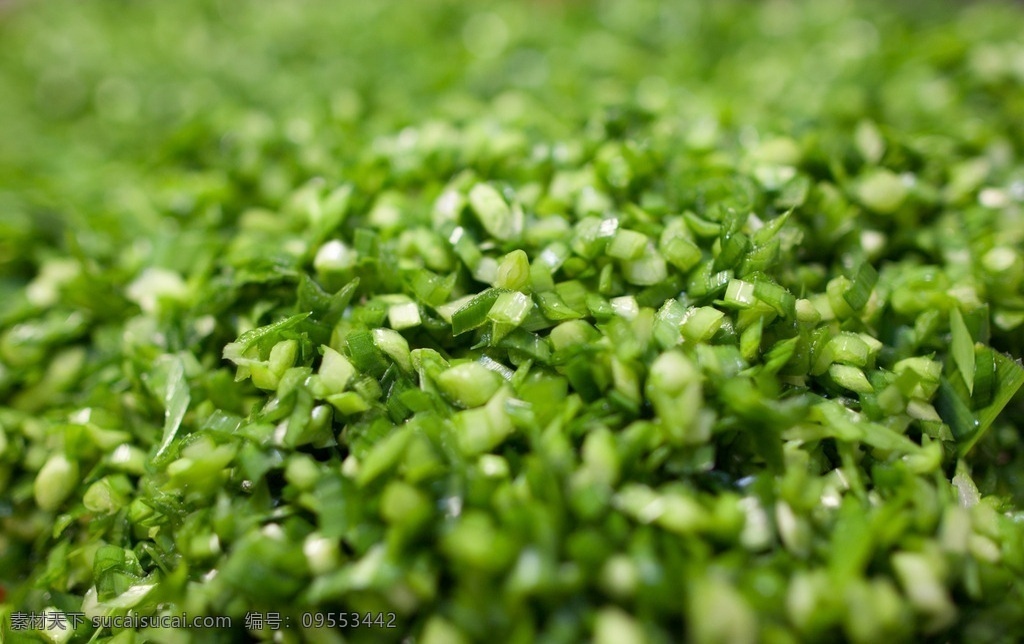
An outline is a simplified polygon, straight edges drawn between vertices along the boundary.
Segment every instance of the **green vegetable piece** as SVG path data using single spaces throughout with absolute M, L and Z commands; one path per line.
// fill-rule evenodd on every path
M 674 441 L 684 443 L 700 443 L 707 439 L 699 421 L 699 416 L 702 406 L 703 390 L 700 373 L 689 359 L 679 351 L 669 351 L 659 356 L 651 365 L 645 389 L 646 396 L 653 404 L 659 421 Z
M 638 259 L 622 261 L 622 276 L 628 283 L 638 285 L 652 285 L 660 283 L 668 277 L 667 264 L 664 259 L 652 245 L 648 244 Z
M 454 404 L 463 408 L 470 408 L 479 407 L 487 403 L 502 385 L 503 380 L 498 374 L 477 362 L 468 362 L 453 366 L 437 375 L 434 379 L 441 393 Z
M 606 248 L 606 254 L 611 257 L 624 260 L 638 259 L 643 255 L 648 242 L 647 237 L 641 233 L 625 229 L 618 229 Z
M 402 330 L 414 327 L 419 326 L 422 322 L 418 306 L 413 302 L 405 302 L 391 305 L 388 309 L 388 320 L 391 327 L 396 330 Z
M 970 393 L 974 392 L 975 372 L 975 358 L 974 343 L 964 321 L 962 314 L 958 308 L 953 308 L 950 312 L 949 322 L 952 335 L 951 354 L 959 372 Z
M 711 307 L 699 307 L 689 311 L 682 324 L 682 334 L 689 342 L 704 342 L 710 339 L 722 326 L 725 316 L 723 312 Z
M 165 408 L 163 436 L 155 456 L 156 462 L 161 462 L 169 455 L 169 451 L 183 420 L 191 399 L 190 390 L 185 377 L 183 361 L 179 358 L 167 356 L 163 363 L 168 366 L 165 383 L 164 404 Z
M 895 212 L 903 205 L 908 193 L 907 187 L 899 176 L 886 169 L 876 169 L 868 173 L 860 179 L 857 188 L 857 196 L 863 204 L 872 210 L 880 214 L 891 214 Z
M 848 305 L 855 311 L 860 311 L 867 303 L 878 280 L 878 273 L 871 265 L 865 262 L 860 266 L 850 287 L 843 293 L 843 297 Z
M 492 450 L 503 442 L 514 430 L 509 414 L 505 410 L 506 403 L 512 398 L 508 388 L 502 388 L 490 398 L 485 406 L 458 412 L 453 418 L 457 444 L 461 453 L 465 456 L 474 456 Z
M 532 308 L 532 301 L 530 297 L 520 292 L 504 292 L 499 295 L 487 314 L 488 319 L 496 323 L 508 324 L 514 327 L 521 325 Z
M 531 271 L 528 255 L 522 250 L 517 249 L 509 253 L 504 257 L 499 265 L 497 273 L 497 279 L 494 286 L 512 290 L 523 291 L 529 286 Z
M 468 194 L 469 205 L 486 231 L 495 238 L 502 241 L 508 241 L 516 239 L 521 235 L 523 226 L 522 215 L 508 205 L 497 190 L 488 184 L 481 183 L 474 186 Z
M 35 501 L 39 508 L 50 513 L 57 510 L 72 493 L 79 482 L 79 468 L 77 462 L 69 459 L 64 454 L 55 454 L 47 460 L 37 474 L 33 486 L 33 493 Z
M 318 374 L 325 391 L 329 393 L 339 393 L 344 391 L 356 373 L 356 369 L 347 358 L 330 347 L 323 346 L 323 359 Z
M 452 334 L 458 335 L 477 328 L 485 324 L 488 320 L 488 314 L 501 294 L 506 291 L 491 288 L 484 291 L 478 295 L 471 298 L 460 306 L 451 316 Z

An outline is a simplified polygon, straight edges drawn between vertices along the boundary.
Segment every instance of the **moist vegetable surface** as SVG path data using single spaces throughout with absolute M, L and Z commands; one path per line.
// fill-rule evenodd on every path
M 0 588 L 3 641 L 105 642 L 340 641 L 747 642 L 1016 641 L 1024 635 L 1024 367 L 1024 51 L 1020 3 L 720 2 L 188 2 L 0 2 Z M 175 615 L 231 617 L 230 629 L 93 628 L 92 617 Z M 45 612 L 86 615 L 78 629 L 23 630 L 19 619 Z

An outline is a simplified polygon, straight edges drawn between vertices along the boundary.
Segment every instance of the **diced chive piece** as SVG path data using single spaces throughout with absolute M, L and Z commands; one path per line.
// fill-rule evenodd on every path
M 318 373 L 320 381 L 327 393 L 339 393 L 344 391 L 355 374 L 357 370 L 346 357 L 328 346 L 322 346 L 323 358 Z
M 364 398 L 354 391 L 348 391 L 346 392 L 327 395 L 325 400 L 341 413 L 347 415 L 351 415 L 364 412 L 370 409 L 370 405 Z
M 79 482 L 79 470 L 78 463 L 61 453 L 51 455 L 36 475 L 33 486 L 33 493 L 36 504 L 40 509 L 49 512 L 56 511 L 74 490 Z
M 755 300 L 755 285 L 738 279 L 731 279 L 723 299 L 725 304 L 737 308 L 746 308 L 752 305 Z
M 681 351 L 673 350 L 662 354 L 652 363 L 646 384 L 645 393 L 653 405 L 659 420 L 674 443 L 698 443 L 708 439 L 703 431 L 694 431 L 699 427 L 698 416 L 702 406 L 703 389 L 699 370 Z
M 125 503 L 125 489 L 119 489 L 115 479 L 109 476 L 96 481 L 87 489 L 82 498 L 84 507 L 90 511 L 100 514 L 110 514 L 122 508 Z M 119 477 L 122 481 L 126 481 L 123 477 Z
M 811 371 L 812 375 L 818 375 L 825 372 L 831 364 L 836 363 L 863 367 L 867 365 L 872 352 L 868 344 L 857 334 L 843 332 L 831 338 L 819 353 Z
M 313 265 L 317 272 L 321 273 L 340 272 L 354 267 L 358 260 L 358 254 L 356 250 L 350 247 L 340 240 L 331 240 L 321 246 L 314 258 Z
M 452 335 L 457 335 L 484 325 L 488 320 L 488 313 L 504 290 L 490 288 L 467 300 L 462 306 L 452 313 Z
M 609 302 L 615 314 L 628 320 L 633 320 L 639 314 L 639 306 L 635 297 L 628 295 L 611 299 Z
M 470 640 L 463 634 L 457 626 L 438 615 L 433 615 L 427 621 L 422 631 L 421 640 L 423 644 L 468 644 Z
M 471 271 L 475 271 L 484 257 L 477 243 L 466 231 L 463 227 L 457 225 L 452 231 L 448 237 L 448 241 L 452 246 L 455 253 L 466 267 Z
M 757 614 L 744 597 L 743 593 L 719 575 L 713 573 L 696 578 L 689 594 L 688 610 L 690 639 L 696 644 L 712 644 L 728 642 L 735 644 L 753 644 L 759 640 L 758 621 Z M 722 619 L 721 615 L 728 615 L 729 619 Z
M 882 158 L 886 149 L 886 143 L 881 133 L 876 125 L 872 122 L 868 120 L 861 120 L 856 127 L 854 138 L 858 151 L 865 160 L 870 164 L 877 164 Z
M 583 464 L 592 473 L 591 480 L 600 482 L 610 486 L 615 484 L 619 480 L 621 465 L 621 459 L 617 448 L 614 434 L 606 428 L 600 427 L 590 432 L 584 440 L 582 451 Z
M 688 341 L 696 343 L 708 341 L 721 327 L 724 321 L 725 313 L 712 307 L 705 306 L 691 309 L 685 318 L 681 328 L 682 334 Z
M 714 266 L 715 270 L 721 270 L 733 268 L 738 264 L 747 252 L 750 244 L 748 237 L 740 232 L 725 234 L 720 241 L 720 250 L 714 260 Z
M 294 328 L 310 316 L 310 312 L 305 312 L 287 318 L 272 324 L 247 331 L 241 334 L 236 341 L 226 345 L 222 353 L 224 358 L 240 365 L 246 363 L 252 359 L 250 352 L 258 347 L 268 348 L 269 340 L 280 338 L 282 332 Z
M 619 259 L 626 260 L 637 259 L 643 254 L 648 242 L 646 235 L 638 232 L 626 229 L 619 229 L 612 238 L 605 251 L 608 256 Z
M 499 375 L 478 362 L 468 362 L 453 366 L 439 374 L 435 378 L 435 382 L 442 394 L 455 405 L 465 408 L 479 407 L 487 403 L 502 385 L 503 380 Z
M 928 616 L 936 628 L 944 627 L 956 619 L 956 610 L 945 585 L 936 572 L 942 567 L 931 557 L 924 553 L 901 551 L 892 555 L 891 562 L 897 578 L 904 591 L 914 608 Z
M 298 343 L 294 340 L 284 340 L 276 344 L 272 349 L 268 360 L 265 364 L 257 363 L 250 366 L 252 383 L 257 387 L 266 390 L 275 390 L 284 374 L 294 363 L 298 349 Z
M 410 278 L 410 285 L 414 293 L 416 300 L 433 307 L 438 307 L 443 305 L 450 295 L 454 282 L 454 274 L 445 277 L 441 277 L 425 269 L 419 269 L 414 272 Z
M 389 365 L 375 343 L 373 334 L 369 331 L 357 331 L 349 334 L 346 338 L 346 343 L 351 361 L 357 370 L 373 377 L 378 378 L 383 375 Z
M 886 169 L 879 168 L 870 171 L 860 179 L 856 190 L 858 199 L 870 209 L 880 214 L 891 214 L 898 210 L 905 200 L 908 194 L 908 189 L 901 177 Z
M 490 185 L 485 183 L 478 183 L 469 191 L 468 198 L 471 208 L 486 231 L 495 238 L 502 241 L 509 241 L 518 238 L 523 230 L 522 213 L 508 205 L 498 191 Z
M 702 258 L 702 253 L 699 247 L 691 241 L 681 236 L 675 236 L 663 241 L 659 247 L 662 254 L 668 262 L 681 271 L 685 273 L 698 264 Z
M 743 331 L 740 340 L 740 353 L 747 361 L 753 361 L 759 354 L 763 333 L 764 323 L 763 318 L 759 318 L 754 324 L 752 324 Z
M 403 371 L 412 372 L 412 364 L 409 345 L 407 340 L 399 333 L 393 329 L 379 328 L 373 330 L 373 339 L 378 349 L 393 359 Z
M 472 270 L 472 274 L 474 279 L 480 282 L 494 284 L 497 280 L 499 266 L 497 260 L 491 257 L 486 256 L 482 256 Z
M 571 320 L 558 325 L 551 332 L 549 337 L 553 348 L 559 352 L 563 351 L 571 347 L 587 346 L 601 337 L 599 332 L 585 320 Z
M 859 267 L 854 278 L 853 282 L 847 290 L 843 293 L 843 297 L 848 305 L 855 311 L 860 311 L 868 302 L 872 292 L 878 280 L 878 273 L 871 264 L 864 262 Z
M 567 244 L 563 242 L 553 242 L 543 249 L 537 259 L 546 265 L 552 273 L 560 269 L 564 263 L 571 255 L 571 250 Z
M 561 282 L 556 285 L 555 290 L 561 299 L 570 307 L 577 310 L 586 310 L 588 303 L 588 297 L 592 295 L 582 283 L 572 279 L 571 281 Z
M 621 267 L 623 279 L 631 284 L 645 286 L 657 284 L 665 280 L 668 275 L 666 263 L 664 259 L 657 251 L 652 244 L 648 244 L 639 258 L 631 260 L 623 260 Z
M 862 370 L 854 366 L 839 364 L 832 364 L 828 370 L 829 374 L 834 381 L 841 386 L 857 393 L 864 394 L 873 392 L 873 387 L 867 379 Z
M 664 303 L 657 313 L 655 318 L 654 333 L 655 337 L 664 348 L 670 348 L 677 345 L 681 339 L 680 327 L 686 314 L 686 309 L 678 300 L 670 299 Z
M 485 406 L 458 412 L 453 418 L 457 445 L 464 456 L 475 456 L 490 451 L 502 443 L 514 430 L 510 416 L 505 410 L 505 405 L 510 399 L 510 390 L 505 386 L 492 396 Z
M 975 359 L 974 342 L 958 307 L 954 306 L 950 311 L 949 323 L 952 335 L 951 352 L 954 362 L 969 392 L 973 394 L 976 368 Z
M 901 379 L 897 381 L 901 384 L 901 390 L 905 396 L 924 399 L 930 399 L 939 386 L 942 370 L 941 364 L 925 357 L 915 356 L 898 361 L 892 369 Z
M 826 286 L 827 301 L 832 315 L 837 319 L 844 320 L 851 318 L 855 316 L 855 311 L 849 304 L 846 299 L 846 293 L 850 290 L 852 285 L 849 279 L 844 276 L 837 276 L 828 282 Z M 829 319 L 824 314 L 824 318 Z
M 755 280 L 754 285 L 754 294 L 758 299 L 772 307 L 778 314 L 788 318 L 794 318 L 796 311 L 796 299 L 785 287 L 766 280 Z
M 144 312 L 152 314 L 158 312 L 164 304 L 176 302 L 180 303 L 187 300 L 190 292 L 188 286 L 184 280 L 178 273 L 164 268 L 148 267 L 127 287 L 125 295 L 130 300 L 136 303 Z
M 474 299 L 475 295 L 470 294 L 459 298 L 450 302 L 434 307 L 437 312 L 446 323 L 452 324 L 454 314 Z
M 996 389 L 993 394 L 991 403 L 977 412 L 978 431 L 967 443 L 961 446 L 961 454 L 965 454 L 990 427 L 1002 411 L 1024 385 L 1024 368 L 1019 361 L 1010 358 L 998 352 L 993 352 L 996 365 L 996 373 L 995 377 Z
M 417 326 L 421 324 L 421 319 L 418 305 L 414 302 L 410 301 L 391 305 L 388 309 L 388 321 L 392 329 L 399 330 L 405 329 Z
M 364 487 L 397 464 L 403 456 L 412 436 L 411 428 L 408 425 L 398 428 L 375 444 L 367 455 L 361 461 L 356 481 L 359 486 Z
M 548 319 L 555 322 L 571 319 L 577 319 L 583 317 L 584 313 L 576 310 L 567 305 L 556 292 L 551 291 L 536 294 L 537 301 L 544 316 Z
M 699 217 L 695 214 L 688 211 L 683 216 L 687 225 L 694 235 L 701 238 L 709 238 L 719 236 L 722 228 L 721 224 Z
M 594 623 L 593 644 L 645 644 L 648 640 L 640 623 L 628 613 L 617 607 L 612 606 L 601 609 L 597 614 Z
M 796 316 L 798 321 L 805 324 L 816 324 L 823 318 L 814 305 L 810 300 L 801 298 L 796 300 L 795 306 Z
M 996 375 L 996 360 L 995 353 L 990 347 L 976 346 L 975 351 L 975 369 L 974 390 L 972 396 L 972 403 L 975 408 L 987 407 L 992 402 L 993 394 L 997 388 Z
M 501 292 L 487 314 L 487 318 L 496 323 L 507 324 L 513 327 L 517 327 L 525 320 L 533 305 L 532 299 L 521 291 Z
M 497 267 L 497 276 L 493 286 L 519 291 L 526 290 L 530 283 L 531 269 L 528 255 L 522 250 L 516 249 L 505 256 Z

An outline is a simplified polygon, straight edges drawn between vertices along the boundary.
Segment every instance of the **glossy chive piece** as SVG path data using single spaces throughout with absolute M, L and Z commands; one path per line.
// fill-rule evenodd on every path
M 974 342 L 966 325 L 962 314 L 958 308 L 954 307 L 950 312 L 949 323 L 952 336 L 951 353 L 954 362 L 969 392 L 973 393 L 975 381 L 975 357 Z

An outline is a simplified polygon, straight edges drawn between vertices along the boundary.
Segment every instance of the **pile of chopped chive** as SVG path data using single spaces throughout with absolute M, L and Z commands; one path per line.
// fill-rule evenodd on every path
M 0 594 L 0 642 L 465 642 L 734 643 L 951 641 L 1010 642 L 1024 638 L 1024 214 L 1024 5 L 1009 3 L 530 1 L 181 0 L 149 3 L 0 1 Z M 231 628 L 94 628 L 93 617 L 229 616 Z M 26 615 L 85 615 L 76 628 L 24 628 Z

